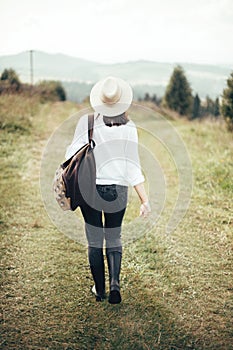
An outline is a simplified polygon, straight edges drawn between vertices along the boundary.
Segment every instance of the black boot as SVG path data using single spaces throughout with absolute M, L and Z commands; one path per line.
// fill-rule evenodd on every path
M 117 251 L 108 251 L 108 248 L 107 250 L 107 258 L 109 273 L 110 286 L 109 303 L 113 304 L 117 304 L 121 302 L 120 286 L 120 282 L 119 281 L 120 277 L 121 263 L 122 253 L 121 253 Z
M 95 292 L 96 297 L 96 301 L 102 301 L 105 297 L 105 274 L 104 263 L 103 250 L 102 248 L 88 247 L 88 255 L 91 272 L 95 283 L 95 288 L 96 294 Z

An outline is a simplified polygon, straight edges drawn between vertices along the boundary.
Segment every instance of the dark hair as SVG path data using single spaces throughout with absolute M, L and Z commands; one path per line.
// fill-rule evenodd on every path
M 127 124 L 127 123 L 129 120 L 128 116 L 125 111 L 124 113 L 121 114 L 117 116 L 112 117 L 104 116 L 103 115 L 103 120 L 106 126 L 112 127 L 113 126 L 118 126 Z

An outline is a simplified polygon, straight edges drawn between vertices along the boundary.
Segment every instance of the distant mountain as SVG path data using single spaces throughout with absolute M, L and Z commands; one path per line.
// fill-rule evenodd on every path
M 143 97 L 146 92 L 160 96 L 164 94 L 166 86 L 174 68 L 179 63 L 164 63 L 148 61 L 136 61 L 114 64 L 103 64 L 96 62 L 68 56 L 61 54 L 50 54 L 43 52 L 35 51 L 33 55 L 34 77 L 34 82 L 44 79 L 58 80 L 62 81 L 70 99 L 79 101 L 88 95 L 94 83 L 100 79 L 108 75 L 113 75 L 118 76 L 130 82 L 134 89 L 135 98 Z M 213 98 L 221 95 L 223 90 L 226 85 L 226 80 L 232 71 L 233 67 L 221 65 L 207 65 L 180 63 L 184 70 L 193 90 L 193 94 L 198 93 L 200 97 L 204 98 L 208 95 Z M 14 68 L 23 82 L 30 82 L 30 61 L 29 52 L 24 52 L 16 55 L 4 56 L 0 56 L 0 73 L 6 68 Z

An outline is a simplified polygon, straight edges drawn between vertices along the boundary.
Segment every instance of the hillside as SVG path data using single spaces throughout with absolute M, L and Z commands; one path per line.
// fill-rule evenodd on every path
M 192 350 L 230 350 L 232 346 L 232 245 L 233 145 L 232 136 L 221 122 L 189 122 L 183 119 L 177 119 L 164 124 L 159 113 L 145 108 L 145 113 L 132 114 L 132 118 L 139 127 L 139 142 L 141 150 L 150 149 L 149 170 L 162 169 L 162 175 L 155 178 L 155 201 L 152 206 L 152 214 L 155 216 L 158 203 L 161 199 L 161 181 L 166 179 L 166 194 L 159 218 L 148 231 L 141 232 L 140 237 L 124 247 L 121 283 L 123 302 L 119 305 L 111 305 L 107 302 L 97 303 L 89 291 L 92 283 L 87 260 L 86 246 L 59 230 L 52 220 L 49 202 L 42 203 L 47 198 L 51 198 L 57 208 L 58 217 L 67 229 L 69 214 L 78 219 L 78 212 L 66 214 L 60 210 L 52 196 L 51 186 L 54 164 L 58 165 L 64 154 L 64 148 L 72 136 L 80 110 L 86 107 L 68 102 L 39 104 L 36 100 L 15 96 L 0 96 L 1 120 L 0 140 L 2 149 L 0 159 L 2 172 L 0 181 L 1 197 L 0 223 L 1 227 L 1 349 L 20 349 L 127 350 L 169 349 Z M 173 142 L 175 153 L 177 149 L 174 134 L 169 133 L 171 126 L 183 141 L 192 163 L 193 177 L 192 198 L 187 212 L 177 228 L 169 236 L 164 229 L 176 201 L 179 181 L 177 170 L 170 153 L 159 136 L 163 135 L 165 140 Z M 137 234 L 145 221 L 138 218 L 139 203 L 130 193 L 125 226 L 127 230 L 130 219 Z M 75 227 L 71 234 L 78 238 L 83 231 Z M 182 172 L 186 170 L 182 159 Z M 159 137 L 151 137 L 155 132 Z M 53 148 L 55 152 L 47 152 Z
M 89 92 L 93 84 L 98 80 L 108 75 L 115 75 L 127 80 L 131 83 L 134 88 L 136 98 L 144 96 L 145 92 L 149 92 L 151 94 L 155 93 L 159 96 L 163 95 L 167 84 L 174 67 L 178 63 L 167 63 L 147 61 L 136 61 L 114 64 L 103 64 L 89 60 L 72 57 L 61 54 L 50 54 L 38 51 L 34 51 L 34 73 L 35 81 L 46 79 L 53 79 L 63 81 L 68 93 L 68 97 L 77 101 L 81 101 Z M 226 80 L 233 67 L 221 65 L 219 66 L 181 63 L 191 84 L 194 93 L 198 93 L 200 97 L 204 98 L 208 95 L 213 98 L 221 94 L 225 85 Z M 16 55 L 6 56 L 0 56 L 0 72 L 5 68 L 14 68 L 19 74 L 22 81 L 30 81 L 30 70 L 29 53 L 25 52 Z

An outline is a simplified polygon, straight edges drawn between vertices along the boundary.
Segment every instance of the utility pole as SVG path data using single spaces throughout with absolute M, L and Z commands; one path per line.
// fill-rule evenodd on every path
M 30 51 L 30 73 L 31 81 L 31 85 L 33 85 L 33 72 L 34 74 L 33 69 L 33 54 L 34 50 L 30 50 L 29 53 Z

